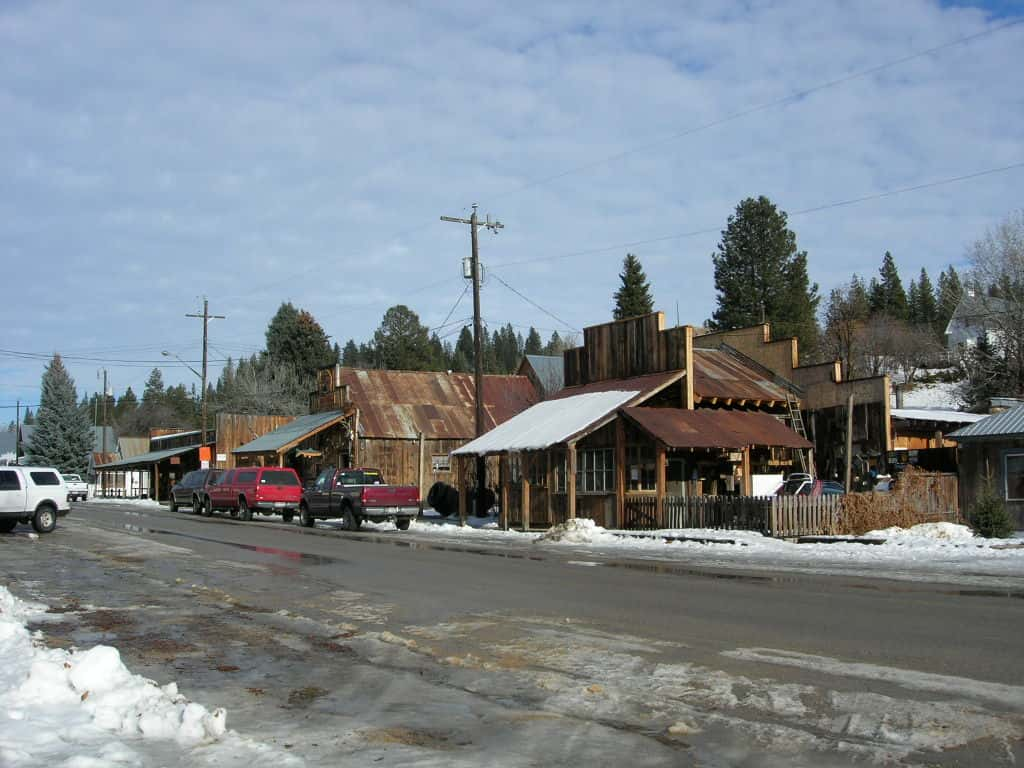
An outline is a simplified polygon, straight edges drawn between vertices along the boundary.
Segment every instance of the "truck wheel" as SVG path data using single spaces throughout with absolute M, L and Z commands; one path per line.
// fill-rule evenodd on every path
M 360 529 L 360 520 L 353 512 L 351 508 L 347 507 L 342 512 L 343 529 L 353 531 Z
M 56 526 L 57 516 L 56 511 L 52 505 L 48 504 L 42 504 L 36 511 L 32 519 L 32 527 L 39 533 L 49 533 L 53 531 Z
M 168 505 L 169 510 L 172 514 L 177 512 L 177 505 L 175 499 L 172 494 L 169 500 L 169 507 Z
M 12 532 L 18 523 L 18 519 L 2 519 L 0 522 L 0 533 L 8 533 Z
M 405 531 L 409 529 L 411 522 L 411 518 L 408 517 L 396 518 L 395 524 L 398 530 Z
M 246 499 L 243 497 L 239 499 L 238 506 L 238 517 L 244 521 L 252 521 L 252 512 L 247 503 Z
M 315 519 L 313 518 L 307 505 L 305 504 L 301 504 L 299 512 L 299 522 L 304 527 L 313 527 L 315 523 Z
M 209 517 L 213 514 L 212 500 L 208 497 L 206 497 L 201 504 L 198 511 L 200 515 L 205 517 Z
M 192 514 L 199 514 L 202 507 L 202 501 L 198 495 L 194 495 L 192 501 L 191 510 L 190 510 Z
M 289 510 L 282 513 L 283 522 L 287 523 L 291 523 L 294 517 L 294 513 L 290 510 Z

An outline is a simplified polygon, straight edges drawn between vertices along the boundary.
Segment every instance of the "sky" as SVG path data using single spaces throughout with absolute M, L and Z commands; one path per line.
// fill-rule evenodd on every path
M 0 359 L 0 419 L 18 401 L 35 405 L 44 364 L 55 351 L 63 355 L 81 393 L 100 390 L 99 371 L 106 367 L 114 394 L 141 389 L 151 368 L 161 366 L 167 384 L 197 380 L 174 356 L 199 369 L 203 322 L 184 315 L 201 311 L 203 296 L 223 319 L 210 322 L 211 380 L 223 359 L 261 350 L 267 323 L 284 300 L 311 311 L 336 342 L 368 340 L 390 306 L 406 303 L 429 326 L 452 341 L 473 308 L 460 267 L 469 250 L 469 227 L 440 221 L 440 215 L 468 217 L 472 203 L 505 225 L 499 233 L 481 232 L 483 318 L 493 328 L 507 323 L 565 335 L 609 319 L 624 254 L 637 253 L 668 322 L 701 324 L 716 307 L 711 257 L 728 217 L 743 198 L 765 194 L 785 211 L 823 296 L 854 274 L 873 276 L 886 249 L 894 254 L 905 285 L 925 267 L 934 282 L 946 265 L 964 266 L 966 247 L 1024 203 L 1024 89 L 1024 3 L 854 2 L 618 2 L 508 3 L 331 2 L 163 3 L 0 0 L 0 245 L 6 296 Z M 971 176 L 893 195 L 888 192 Z

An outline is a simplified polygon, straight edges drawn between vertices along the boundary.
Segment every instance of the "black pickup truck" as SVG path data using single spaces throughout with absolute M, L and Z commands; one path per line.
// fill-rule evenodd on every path
M 341 519 L 348 530 L 357 530 L 364 519 L 376 522 L 393 521 L 398 529 L 407 531 L 411 522 L 420 512 L 419 488 L 412 486 L 394 486 L 385 484 L 380 470 L 372 468 L 356 468 L 340 469 L 329 466 L 319 474 L 314 483 L 303 492 L 299 515 L 300 525 L 312 527 L 316 519 Z

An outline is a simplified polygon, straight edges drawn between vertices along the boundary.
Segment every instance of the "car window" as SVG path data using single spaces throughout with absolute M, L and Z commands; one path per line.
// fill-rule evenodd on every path
M 348 472 L 343 472 L 339 475 L 337 485 L 361 485 L 364 483 L 363 478 L 363 473 L 359 471 L 350 471 Z
M 248 483 L 255 482 L 257 473 L 254 469 L 250 471 L 243 471 L 238 473 L 236 480 L 236 482 L 241 483 Z
M 215 485 L 226 485 L 230 484 L 235 473 L 235 470 L 229 470 L 219 477 L 216 481 Z
M 199 471 L 193 471 L 186 474 L 182 481 L 182 485 L 190 487 L 198 485 L 201 483 L 201 477 L 202 473 Z
M 207 484 L 216 484 L 223 473 L 221 470 L 209 470 L 209 471 L 204 481 L 206 485 Z
M 322 491 L 326 488 L 334 474 L 334 468 L 327 468 L 319 474 L 315 481 L 315 487 L 318 491 Z
M 37 471 L 30 472 L 30 476 L 34 484 L 38 486 L 58 486 L 62 484 L 62 482 L 56 472 Z
M 264 484 L 286 486 L 298 486 L 299 482 L 297 477 L 293 472 L 286 470 L 267 470 L 262 473 L 260 480 L 260 484 Z
M 0 470 L 0 491 L 16 491 L 21 490 L 20 478 L 18 472 L 7 470 Z
M 375 471 L 363 471 L 363 483 L 368 485 L 371 484 L 378 485 L 383 483 L 382 478 L 380 473 Z

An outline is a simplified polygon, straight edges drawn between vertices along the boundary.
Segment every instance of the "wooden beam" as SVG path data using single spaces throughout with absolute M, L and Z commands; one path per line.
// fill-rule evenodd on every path
M 733 398 L 725 398 L 724 403 L 724 405 L 729 406 L 731 406 L 733 402 Z
M 714 397 L 710 398 L 711 405 L 716 405 L 718 401 L 718 397 Z
M 521 494 L 522 514 L 522 526 L 524 532 L 530 530 L 530 491 L 529 470 L 531 458 L 529 453 L 521 453 L 520 459 Z
M 360 418 L 360 409 L 356 407 L 353 419 L 353 439 L 352 460 L 353 466 L 360 466 L 359 428 Z
M 754 401 L 754 407 L 759 409 L 762 403 L 762 400 L 759 399 Z
M 420 430 L 418 438 L 418 478 L 417 483 L 419 490 L 419 502 L 420 514 L 422 515 L 423 509 L 424 487 L 424 480 L 425 472 L 424 468 L 425 454 L 425 445 L 424 434 Z
M 500 506 L 500 516 L 499 521 L 500 527 L 504 530 L 509 530 L 509 525 L 508 503 L 509 501 L 509 483 L 510 479 L 509 474 L 510 467 L 507 453 L 502 453 L 499 459 Z
M 615 494 L 616 498 L 614 528 L 620 528 L 624 519 L 626 487 L 626 442 L 624 417 L 620 416 L 616 421 L 615 428 Z
M 554 520 L 553 513 L 553 496 L 554 482 L 553 463 L 551 459 L 551 452 L 550 448 L 545 452 L 546 460 L 546 492 L 547 512 L 548 520 L 553 524 Z
M 751 470 L 751 446 L 744 446 L 742 454 L 742 461 L 743 483 L 742 493 L 745 497 L 753 495 L 753 490 Z
M 738 407 L 743 407 L 747 403 L 747 399 L 740 399 L 737 403 Z
M 466 462 L 470 459 L 475 459 L 475 457 L 469 457 L 469 459 L 461 455 L 457 457 L 455 467 L 456 483 L 456 487 L 458 491 L 458 507 L 460 526 L 466 526 L 467 514 L 468 495 L 465 480 L 465 468 Z
M 567 518 L 571 520 L 576 519 L 576 464 L 577 460 L 576 451 L 576 447 L 574 443 L 570 443 L 567 447 Z
M 656 484 L 656 503 L 655 514 L 658 527 L 664 527 L 664 500 L 666 488 L 666 447 L 661 441 L 657 441 L 655 448 L 656 454 L 655 458 Z

